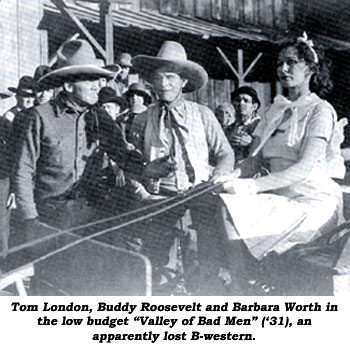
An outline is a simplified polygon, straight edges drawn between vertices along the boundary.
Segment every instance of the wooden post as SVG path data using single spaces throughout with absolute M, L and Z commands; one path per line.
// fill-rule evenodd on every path
M 94 47 L 100 52 L 104 59 L 106 59 L 106 53 L 105 51 L 93 36 L 82 23 L 76 16 L 67 6 L 64 1 L 65 0 L 52 0 L 52 1 L 55 5 L 62 13 L 63 14 L 67 15 L 77 26 L 84 34 Z
M 238 49 L 237 53 L 238 57 L 238 70 L 239 78 L 238 85 L 239 87 L 243 85 L 244 85 L 244 74 L 243 57 L 243 51 L 242 49 Z
M 245 81 L 244 80 L 256 64 L 261 57 L 263 53 L 259 53 L 255 59 L 253 60 L 249 66 L 246 71 L 244 71 L 243 58 L 243 50 L 239 48 L 237 52 L 238 56 L 238 69 L 236 70 L 233 66 L 232 64 L 224 53 L 220 48 L 221 47 L 217 47 L 217 49 L 223 59 L 238 79 L 238 86 L 240 86 L 244 85 Z
M 100 7 L 100 20 L 101 24 L 105 27 L 105 37 L 106 59 L 106 64 L 113 64 L 114 62 L 114 58 L 113 25 L 113 21 L 112 14 L 113 12 L 110 0 L 105 0 L 101 2 Z

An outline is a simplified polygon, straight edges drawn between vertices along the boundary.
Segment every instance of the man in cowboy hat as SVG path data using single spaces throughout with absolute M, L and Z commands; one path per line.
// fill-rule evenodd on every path
M 258 95 L 255 89 L 249 86 L 242 86 L 232 92 L 231 96 L 231 100 L 235 109 L 236 115 L 236 123 L 226 130 L 226 134 L 230 143 L 233 148 L 235 153 L 236 161 L 240 161 L 247 158 L 253 139 L 253 133 L 261 119 L 258 113 L 260 102 Z
M 132 56 L 128 53 L 121 53 L 117 56 L 115 64 L 105 66 L 105 68 L 113 72 L 114 72 L 115 76 L 112 87 L 116 90 L 117 96 L 121 96 L 125 93 L 128 88 L 128 77 L 130 70 L 132 67 Z
M 21 111 L 26 110 L 34 106 L 35 98 L 35 89 L 36 85 L 34 80 L 32 77 L 25 75 L 20 78 L 17 88 L 13 87 L 9 87 L 8 90 L 15 93 L 17 104 L 4 114 L 4 117 L 11 122 L 14 120 L 15 116 L 19 114 Z
M 130 131 L 132 142 L 145 156 L 145 163 L 152 161 L 138 175 L 132 170 L 134 164 L 130 164 L 130 172 L 134 172 L 135 193 L 141 200 L 146 202 L 183 192 L 220 174 L 232 172 L 234 164 L 234 154 L 213 112 L 207 107 L 184 99 L 183 93 L 197 91 L 207 82 L 207 72 L 198 64 L 189 60 L 182 45 L 176 42 L 166 41 L 162 46 L 157 56 L 136 56 L 133 60 L 133 67 L 145 79 L 151 83 L 158 97 L 158 102 L 148 107 L 147 111 L 135 118 Z M 171 243 L 172 228 L 189 208 L 198 236 L 198 255 L 203 283 L 209 279 L 212 286 L 217 267 L 215 259 L 219 253 L 219 237 L 215 237 L 214 218 L 219 199 L 210 193 L 199 200 L 194 200 L 156 219 L 149 233 L 144 235 L 145 252 L 149 252 L 152 263 L 157 267 L 167 263 L 169 252 L 163 245 Z M 216 165 L 212 172 L 209 162 L 209 154 L 216 158 Z M 201 284 L 201 288 L 210 288 L 210 286 Z
M 77 39 L 66 42 L 58 49 L 56 69 L 46 74 L 39 80 L 39 84 L 45 89 L 59 87 L 63 88 L 56 99 L 35 107 L 28 111 L 28 123 L 14 175 L 14 181 L 18 206 L 25 223 L 27 239 L 33 239 L 48 232 L 49 228 L 45 226 L 44 222 L 54 227 L 66 228 L 86 223 L 92 219 L 94 211 L 87 203 L 86 192 L 106 154 L 113 159 L 115 152 L 115 142 L 112 131 L 114 127 L 113 121 L 105 111 L 95 106 L 98 100 L 99 84 L 99 78 L 112 76 L 110 72 L 99 67 L 95 54 L 90 44 L 86 41 Z
M 45 65 L 39 65 L 36 69 L 34 75 L 34 80 L 36 83 L 36 93 L 35 91 L 36 97 L 36 104 L 42 104 L 47 102 L 52 99 L 53 99 L 54 95 L 54 90 L 53 88 L 49 88 L 45 89 L 39 84 L 39 80 L 45 75 L 52 71 L 52 70 L 49 66 Z

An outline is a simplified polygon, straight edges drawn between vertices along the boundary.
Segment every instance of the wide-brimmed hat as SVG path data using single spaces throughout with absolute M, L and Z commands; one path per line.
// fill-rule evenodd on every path
M 109 71 L 114 73 L 115 75 L 119 73 L 121 71 L 121 67 L 117 64 L 109 64 L 111 65 L 107 65 L 103 67 L 104 69 L 109 70 Z
M 39 80 L 39 84 L 47 88 L 62 86 L 64 82 L 84 80 L 91 78 L 97 79 L 103 77 L 109 78 L 113 77 L 113 73 L 100 67 L 100 62 L 96 57 L 92 47 L 86 40 L 77 39 L 65 42 L 57 51 L 57 62 L 53 71 L 45 75 Z
M 121 111 L 125 110 L 127 107 L 127 102 L 124 98 L 117 96 L 115 91 L 113 88 L 109 87 L 103 87 L 99 92 L 98 97 L 98 101 L 99 105 L 101 105 L 105 103 L 109 103 L 111 102 L 115 103 L 119 105 L 121 109 Z
M 130 98 L 131 95 L 136 94 L 143 96 L 144 100 L 144 104 L 147 106 L 148 105 L 152 102 L 152 97 L 150 91 L 146 88 L 144 84 L 140 82 L 136 83 L 134 83 L 129 86 L 128 90 L 124 93 L 124 97 L 127 99 Z
M 44 76 L 52 71 L 52 70 L 53 69 L 46 65 L 39 65 L 36 69 L 34 75 L 34 80 L 36 83 L 36 90 L 39 91 L 45 90 L 45 89 L 40 83 L 39 85 L 39 80 Z
M 143 55 L 136 56 L 132 61 L 134 69 L 142 75 L 146 80 L 151 82 L 152 77 L 152 73 L 158 69 L 166 70 L 168 72 L 177 73 L 183 78 L 189 80 L 183 89 L 183 92 L 192 92 L 197 90 L 207 83 L 208 77 L 207 73 L 203 67 L 196 63 L 187 59 L 187 55 L 184 48 L 180 43 L 172 41 L 165 41 L 159 51 L 156 57 Z
M 231 99 L 232 103 L 235 99 L 235 98 L 242 94 L 246 94 L 252 97 L 253 101 L 253 102 L 258 104 L 258 108 L 260 108 L 261 103 L 258 97 L 258 95 L 255 89 L 249 86 L 242 86 L 232 92 L 231 95 Z
M 6 91 L 0 91 L 0 99 L 5 99 L 10 97 L 14 94 Z
M 131 68 L 132 66 L 132 56 L 128 53 L 120 53 L 117 57 L 115 63 L 122 67 L 127 67 Z
M 17 95 L 25 97 L 35 97 L 36 85 L 36 84 L 33 78 L 29 76 L 25 75 L 20 78 L 17 88 L 15 87 L 9 87 L 8 90 L 15 93 Z

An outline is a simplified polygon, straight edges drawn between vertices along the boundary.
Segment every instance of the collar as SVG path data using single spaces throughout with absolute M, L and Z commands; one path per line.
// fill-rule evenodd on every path
M 165 108 L 170 111 L 172 110 L 176 110 L 180 116 L 184 116 L 185 103 L 185 99 L 184 99 L 182 94 L 180 94 L 175 100 L 170 103 L 165 103 L 161 101 L 160 102 L 160 106 Z
M 57 97 L 56 99 L 56 103 L 58 110 L 59 113 L 64 113 L 70 115 L 74 115 L 78 116 L 82 114 L 88 110 L 89 107 L 90 106 L 74 96 L 74 95 L 70 94 L 65 91 L 61 91 Z

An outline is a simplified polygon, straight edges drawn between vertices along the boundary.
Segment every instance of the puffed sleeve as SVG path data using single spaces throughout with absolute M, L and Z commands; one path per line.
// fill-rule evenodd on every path
M 331 105 L 324 101 L 324 102 L 317 104 L 311 112 L 312 113 L 306 127 L 306 132 L 305 137 L 314 137 L 321 138 L 328 142 L 330 141 L 333 132 L 335 120 L 336 116 L 335 117 L 335 112 Z

